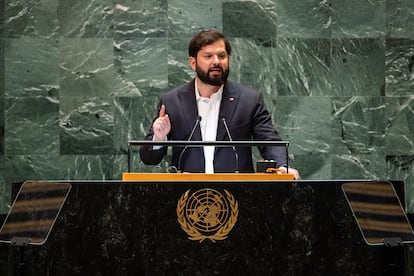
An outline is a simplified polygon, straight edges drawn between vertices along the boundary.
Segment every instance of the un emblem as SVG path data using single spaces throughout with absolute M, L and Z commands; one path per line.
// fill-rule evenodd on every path
M 207 239 L 213 242 L 226 239 L 229 233 L 232 229 L 237 221 L 238 213 L 238 204 L 232 195 L 226 189 L 224 195 L 214 189 L 206 188 L 207 189 L 202 189 L 190 194 L 190 190 L 187 190 L 178 201 L 177 206 L 177 218 L 181 227 L 187 234 L 190 240 L 198 240 L 200 243 Z

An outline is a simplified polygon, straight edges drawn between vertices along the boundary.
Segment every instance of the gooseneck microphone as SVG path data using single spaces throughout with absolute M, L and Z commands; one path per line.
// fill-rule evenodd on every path
M 189 136 L 187 140 L 187 141 L 191 141 L 192 138 L 194 134 L 196 129 L 199 125 L 202 119 L 202 117 L 201 116 L 197 116 L 197 118 Z M 181 160 L 184 154 L 184 153 L 188 147 L 188 145 L 185 145 L 184 149 L 181 152 L 179 156 L 178 163 L 178 165 L 177 172 L 181 172 Z
M 232 147 L 235 157 L 235 173 L 239 173 L 239 158 L 238 153 L 234 145 Z M 225 129 L 230 141 L 234 141 L 233 140 L 230 133 L 225 117 L 223 115 L 222 120 L 223 124 L 225 128 Z

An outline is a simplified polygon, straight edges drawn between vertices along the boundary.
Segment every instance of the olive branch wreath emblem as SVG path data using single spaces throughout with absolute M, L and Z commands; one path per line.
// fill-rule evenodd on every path
M 233 195 L 226 190 L 224 190 L 228 202 L 230 207 L 230 215 L 227 220 L 215 233 L 211 235 L 207 235 L 202 233 L 187 221 L 185 214 L 186 205 L 189 196 L 190 190 L 188 190 L 179 198 L 176 211 L 177 215 L 177 219 L 183 231 L 187 233 L 189 239 L 192 240 L 202 242 L 207 239 L 214 243 L 218 240 L 225 240 L 237 221 L 238 215 L 238 203 L 235 199 Z M 215 192 L 221 195 L 222 194 L 216 191 Z

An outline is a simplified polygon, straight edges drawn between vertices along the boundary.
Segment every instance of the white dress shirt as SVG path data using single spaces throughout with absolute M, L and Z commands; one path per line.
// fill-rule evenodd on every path
M 197 82 L 195 82 L 195 92 L 198 111 L 199 116 L 201 116 L 200 126 L 202 138 L 203 141 L 215 141 L 216 139 L 218 123 L 220 106 L 223 90 L 223 86 L 219 87 L 221 88 L 209 98 L 203 97 L 198 93 Z M 213 146 L 203 146 L 205 162 L 205 173 L 214 173 L 214 166 L 213 166 L 215 147 Z

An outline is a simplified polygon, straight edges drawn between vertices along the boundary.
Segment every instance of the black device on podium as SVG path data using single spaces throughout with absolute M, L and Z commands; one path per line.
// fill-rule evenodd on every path
M 71 184 L 67 183 L 39 182 L 32 182 L 28 181 L 23 183 L 14 201 L 0 230 L 0 242 L 10 244 L 10 248 L 12 255 L 18 255 L 14 259 L 17 264 L 15 264 L 17 273 L 23 275 L 25 270 L 24 253 L 24 249 L 30 245 L 41 245 L 45 243 L 62 208 L 71 188 Z
M 366 243 L 372 246 L 401 246 L 405 244 L 414 242 L 414 233 L 409 221 L 395 190 L 391 182 L 350 182 L 342 184 L 342 189 L 345 195 L 346 199 Z

